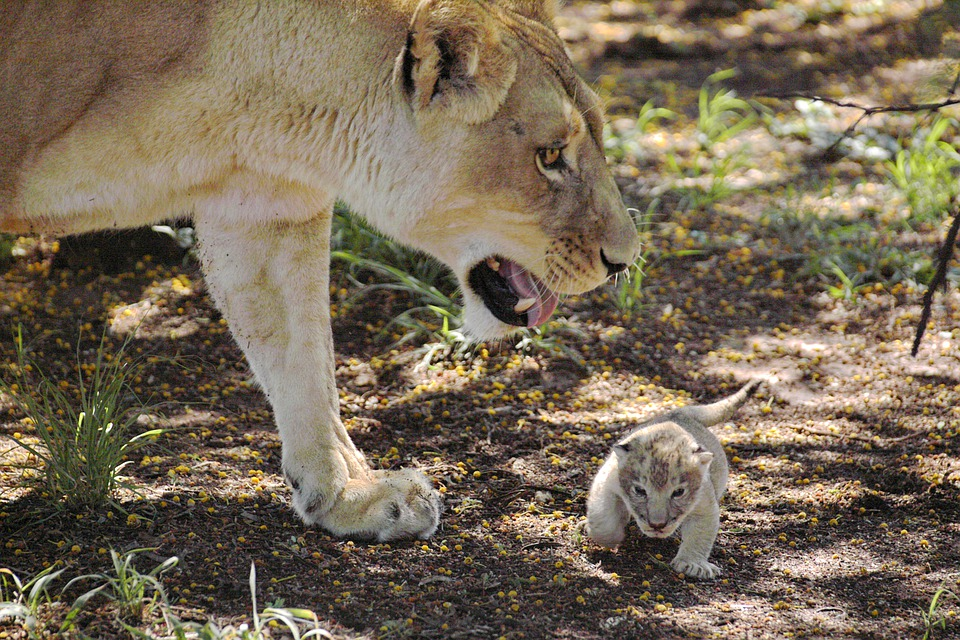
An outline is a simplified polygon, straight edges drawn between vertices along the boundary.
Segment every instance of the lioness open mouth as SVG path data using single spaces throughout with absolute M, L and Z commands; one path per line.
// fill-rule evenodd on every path
M 482 300 L 489 311 L 499 320 L 507 324 L 524 327 L 533 327 L 544 323 L 554 311 L 558 303 L 558 295 L 546 287 L 542 281 L 516 262 L 497 256 L 490 256 L 470 269 L 467 283 Z

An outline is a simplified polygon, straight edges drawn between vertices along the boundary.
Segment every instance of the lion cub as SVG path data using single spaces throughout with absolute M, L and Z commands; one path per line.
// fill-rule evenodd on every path
M 615 549 L 622 541 L 631 515 L 643 533 L 649 537 L 665 538 L 680 528 L 681 542 L 679 550 L 671 565 L 676 571 L 698 578 L 714 578 L 720 574 L 720 568 L 707 561 L 719 530 L 719 502 L 727 484 L 728 464 L 720 441 L 707 428 L 730 419 L 761 381 L 753 380 L 729 398 L 708 405 L 684 407 L 648 421 L 618 442 L 593 481 L 587 503 L 588 535 L 599 544 Z

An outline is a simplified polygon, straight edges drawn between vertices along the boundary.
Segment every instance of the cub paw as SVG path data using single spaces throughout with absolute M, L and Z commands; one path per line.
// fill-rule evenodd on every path
M 442 499 L 426 476 L 416 470 L 370 471 L 365 477 L 347 480 L 340 491 L 335 494 L 316 483 L 307 483 L 303 478 L 295 479 L 287 473 L 287 480 L 293 490 L 293 506 L 307 524 L 316 524 L 336 536 L 363 539 L 374 539 L 381 542 L 407 538 L 429 538 L 436 530 L 442 510 Z
M 617 549 L 623 541 L 625 537 L 625 531 L 621 528 L 604 528 L 594 523 L 587 523 L 582 530 L 593 542 L 600 546 L 610 549 Z
M 712 579 L 718 577 L 721 573 L 721 569 L 716 565 L 704 559 L 683 558 L 677 557 L 671 563 L 671 567 L 679 573 L 692 577 L 702 579 Z

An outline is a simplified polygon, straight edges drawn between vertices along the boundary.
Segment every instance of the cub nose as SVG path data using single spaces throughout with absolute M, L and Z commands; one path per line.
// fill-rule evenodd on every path
M 619 262 L 614 262 L 609 259 L 603 249 L 601 249 L 600 256 L 603 265 L 606 267 L 608 276 L 609 277 L 626 270 L 629 266 L 627 263 Z

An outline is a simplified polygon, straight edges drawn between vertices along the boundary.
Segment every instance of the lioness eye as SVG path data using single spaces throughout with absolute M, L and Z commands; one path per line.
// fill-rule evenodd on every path
M 685 493 L 685 488 L 681 487 L 680 487 L 673 492 L 672 497 L 674 498 L 678 498 L 682 497 Z
M 562 152 L 562 148 L 557 147 L 553 148 L 548 148 L 540 149 L 537 153 L 537 164 L 541 171 L 555 171 L 563 168 Z
M 639 497 L 645 497 L 646 493 L 643 487 L 639 485 L 634 485 L 633 488 L 633 492 Z

